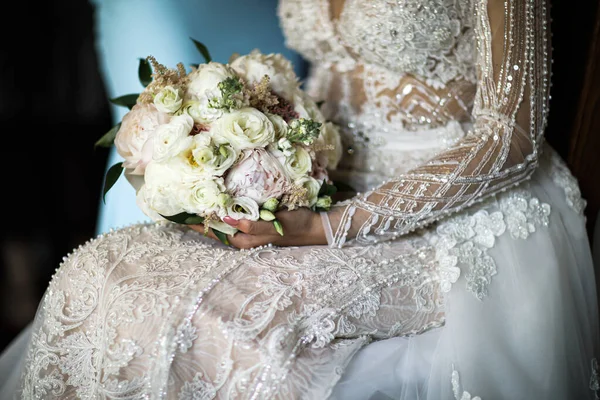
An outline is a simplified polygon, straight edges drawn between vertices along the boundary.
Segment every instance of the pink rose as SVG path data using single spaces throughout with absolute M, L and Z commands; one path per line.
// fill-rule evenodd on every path
M 225 182 L 226 187 L 229 193 L 235 197 L 248 197 L 255 201 L 260 205 L 271 198 L 280 198 L 285 192 L 291 181 L 279 161 L 271 154 L 266 150 L 262 148 L 244 150 L 241 160 L 236 165 L 231 168 L 226 177 Z
M 168 122 L 170 118 L 168 114 L 159 112 L 154 105 L 137 104 L 123 117 L 121 125 L 114 142 L 119 155 L 124 158 L 124 167 L 130 169 L 129 173 L 133 175 L 143 175 L 147 164 L 152 160 L 152 141 L 147 139 L 151 138 L 157 126 Z

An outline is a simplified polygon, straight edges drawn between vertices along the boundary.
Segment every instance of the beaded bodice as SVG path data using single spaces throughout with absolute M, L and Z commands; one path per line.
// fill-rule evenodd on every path
M 328 0 L 282 0 L 280 4 L 280 16 L 289 46 L 297 50 L 315 64 L 335 64 L 338 71 L 347 71 L 355 68 L 357 64 L 369 64 L 381 67 L 400 74 L 409 73 L 423 78 L 433 86 L 442 86 L 453 80 L 461 78 L 475 83 L 473 24 L 473 14 L 471 0 L 385 0 L 381 1 L 361 0 L 346 0 L 338 18 L 334 19 Z
M 549 38 L 546 0 L 335 0 L 279 0 L 279 14 L 288 45 L 306 57 L 314 65 L 305 86 L 312 96 L 324 102 L 324 115 L 341 125 L 344 156 L 332 178 L 348 182 L 361 193 L 348 202 L 338 204 L 327 219 L 331 225 L 330 244 L 341 247 L 350 237 L 367 244 L 405 234 L 527 179 L 536 167 L 548 109 Z

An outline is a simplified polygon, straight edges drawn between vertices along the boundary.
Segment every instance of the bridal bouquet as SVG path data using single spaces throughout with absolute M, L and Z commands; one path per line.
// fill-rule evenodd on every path
M 205 46 L 194 41 L 207 62 L 192 67 L 189 73 L 181 63 L 174 69 L 165 68 L 152 57 L 140 60 L 139 77 L 145 88 L 142 93 L 123 96 L 111 101 L 130 109 L 122 121 L 98 141 L 97 145 L 107 147 L 114 145 L 124 160 L 108 170 L 104 187 L 104 196 L 123 172 L 128 180 L 136 189 L 138 205 L 145 214 L 156 221 L 165 219 L 184 224 L 203 223 L 225 243 L 227 234 L 234 234 L 237 230 L 221 220 L 227 216 L 237 219 L 273 221 L 278 232 L 283 235 L 282 227 L 275 215 L 277 210 L 307 207 L 317 211 L 330 209 L 332 194 L 337 190 L 328 177 L 327 170 L 335 168 L 341 156 L 340 134 L 334 124 L 326 121 L 315 102 L 302 90 L 290 62 L 280 54 L 263 54 L 256 50 L 247 55 L 233 56 L 228 64 L 212 62 Z

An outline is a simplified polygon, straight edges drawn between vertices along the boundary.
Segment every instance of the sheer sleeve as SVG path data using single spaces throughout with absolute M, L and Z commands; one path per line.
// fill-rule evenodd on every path
M 351 237 L 362 243 L 371 243 L 392 239 L 426 225 L 528 179 L 536 168 L 548 110 L 550 62 L 550 37 L 546 0 L 476 0 L 474 8 L 476 25 L 478 86 L 472 114 L 473 127 L 461 141 L 419 166 L 343 203 L 338 203 L 327 215 L 330 226 L 329 245 L 341 248 Z

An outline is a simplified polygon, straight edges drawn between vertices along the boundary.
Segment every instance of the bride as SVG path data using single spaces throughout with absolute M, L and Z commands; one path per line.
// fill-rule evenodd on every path
M 278 213 L 287 235 L 280 237 L 269 223 L 227 219 L 242 232 L 230 238 L 231 248 L 201 234 L 203 226 L 184 227 L 168 223 L 135 225 L 98 237 L 68 255 L 54 276 L 38 309 L 21 375 L 18 399 L 239 399 L 295 398 L 318 399 L 594 399 L 600 386 L 597 369 L 598 321 L 594 276 L 578 186 L 562 161 L 544 141 L 551 71 L 549 11 L 545 0 L 415 0 L 370 2 L 366 0 L 280 0 L 278 13 L 289 46 L 303 54 L 313 65 L 306 87 L 311 96 L 324 101 L 323 111 L 343 128 L 342 160 L 332 175 L 360 191 L 354 197 L 337 203 L 329 213 L 316 214 L 304 209 Z

